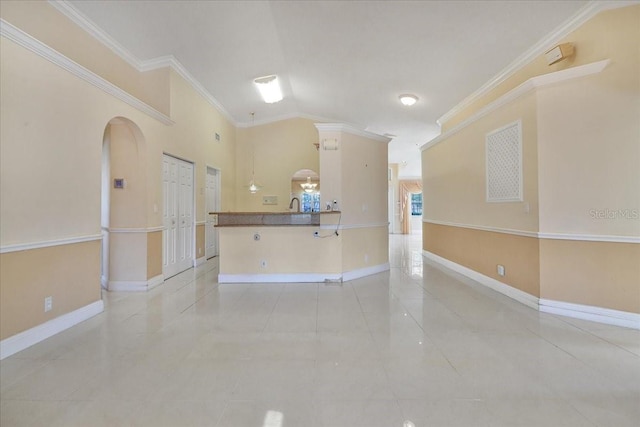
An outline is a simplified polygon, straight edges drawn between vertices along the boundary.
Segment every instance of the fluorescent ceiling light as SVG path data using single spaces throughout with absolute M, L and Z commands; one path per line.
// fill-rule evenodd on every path
M 418 100 L 418 97 L 414 95 L 410 94 L 404 94 L 399 96 L 399 98 L 402 104 L 406 106 L 411 106 L 415 104 Z
M 283 99 L 283 97 L 276 74 L 255 79 L 254 82 L 257 86 L 263 98 L 265 103 L 274 103 L 278 102 Z

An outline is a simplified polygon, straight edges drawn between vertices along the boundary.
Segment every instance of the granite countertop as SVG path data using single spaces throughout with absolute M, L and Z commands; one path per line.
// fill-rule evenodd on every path
M 296 212 L 211 212 L 208 214 L 217 216 L 217 227 L 226 227 L 253 226 L 257 225 L 262 226 L 316 226 L 320 225 L 320 214 L 339 214 L 339 211 L 326 211 L 324 212 L 314 212 L 310 213 Z

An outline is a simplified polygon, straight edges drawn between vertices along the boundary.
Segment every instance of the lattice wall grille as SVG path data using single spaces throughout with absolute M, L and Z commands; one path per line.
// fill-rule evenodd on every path
M 522 141 L 521 122 L 517 121 L 487 134 L 486 139 L 486 182 L 487 202 L 499 202 L 522 201 Z

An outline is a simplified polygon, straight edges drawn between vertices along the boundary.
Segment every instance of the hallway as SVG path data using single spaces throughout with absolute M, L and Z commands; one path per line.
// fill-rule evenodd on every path
M 636 426 L 640 419 L 640 331 L 540 313 L 462 277 L 429 264 L 422 256 L 420 234 L 390 236 L 391 271 L 341 284 L 217 284 L 217 259 L 171 278 L 148 293 L 104 292 L 105 312 L 0 362 L 1 382 L 0 425 L 5 426 L 138 426 L 323 427 L 530 426 Z

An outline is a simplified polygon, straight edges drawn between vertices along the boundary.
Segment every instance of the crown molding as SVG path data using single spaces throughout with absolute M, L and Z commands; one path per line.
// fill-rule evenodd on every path
M 462 122 L 458 124 L 451 129 L 421 146 L 419 150 L 424 151 L 449 138 L 466 127 L 499 108 L 517 99 L 532 90 L 541 87 L 602 72 L 610 64 L 610 59 L 603 60 L 558 71 L 533 77 L 518 86 L 482 108 Z
M 133 67 L 140 70 L 140 61 L 129 51 L 89 19 L 71 4 L 63 0 L 48 0 L 49 4 L 77 25 L 115 53 Z
M 256 126 L 264 125 L 279 122 L 285 120 L 295 119 L 299 118 L 306 119 L 317 122 L 334 122 L 337 120 L 324 117 L 307 114 L 305 113 L 294 112 L 292 113 L 288 113 L 274 117 L 260 120 L 256 120 L 253 122 L 237 122 L 236 125 L 239 128 L 250 128 Z
M 540 40 L 482 86 L 438 119 L 436 123 L 441 126 L 463 110 L 487 94 L 509 78 L 526 65 L 540 55 L 544 54 L 548 49 L 599 13 L 606 10 L 618 8 L 640 3 L 639 1 L 591 1 L 554 31 L 548 34 Z
M 47 0 L 53 7 L 101 43 L 106 46 L 139 72 L 145 72 L 167 67 L 173 70 L 190 84 L 198 94 L 217 109 L 228 120 L 236 126 L 237 123 L 225 108 L 202 86 L 173 55 L 164 56 L 144 61 L 140 60 L 94 23 L 74 6 L 65 0 Z
M 360 136 L 380 142 L 387 143 L 391 142 L 391 138 L 385 137 L 377 134 L 362 130 L 347 124 L 341 123 L 315 123 L 315 127 L 320 131 L 329 132 L 339 132 L 348 133 L 353 135 Z
M 0 18 L 0 35 L 27 49 L 94 86 L 166 125 L 174 125 L 173 120 L 169 117 L 135 97 L 126 92 L 98 75 L 75 62 L 11 24 Z

